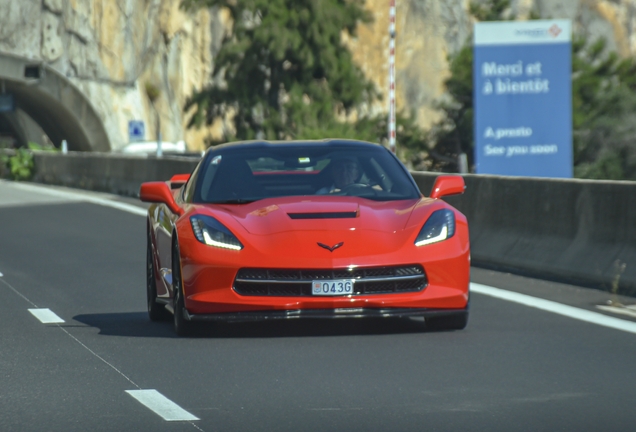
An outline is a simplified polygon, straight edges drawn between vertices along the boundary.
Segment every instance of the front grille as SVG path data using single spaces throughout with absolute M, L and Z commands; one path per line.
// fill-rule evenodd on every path
M 421 265 L 409 265 L 407 266 L 393 266 L 346 269 L 307 269 L 303 270 L 279 269 L 252 269 L 248 268 L 240 269 L 235 279 L 233 288 L 239 295 L 254 296 L 312 296 L 311 286 L 312 280 L 339 279 L 354 279 L 354 295 L 361 295 L 412 292 L 420 291 L 427 286 L 427 277 Z

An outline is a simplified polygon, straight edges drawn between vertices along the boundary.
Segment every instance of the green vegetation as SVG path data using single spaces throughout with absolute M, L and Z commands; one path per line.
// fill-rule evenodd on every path
M 157 108 L 156 104 L 158 100 L 161 95 L 161 91 L 159 87 L 155 84 L 151 82 L 145 82 L 144 87 L 147 96 L 155 113 L 156 119 L 156 124 L 155 137 L 157 141 L 160 141 L 161 129 L 161 117 Z
M 207 6 L 226 7 L 233 18 L 232 32 L 223 42 L 215 61 L 213 76 L 217 84 L 194 94 L 187 103 L 185 109 L 194 111 L 189 127 L 212 123 L 216 118 L 233 119 L 233 130 L 226 130 L 222 141 L 253 139 L 285 140 L 333 137 L 361 139 L 374 142 L 387 142 L 387 120 L 384 114 L 374 117 L 365 115 L 365 108 L 379 99 L 378 92 L 354 63 L 350 51 L 343 45 L 343 31 L 354 37 L 358 23 L 371 21 L 370 15 L 364 8 L 364 0 L 250 0 L 237 2 L 233 0 L 184 0 L 182 4 L 186 9 Z M 397 139 L 401 146 L 414 148 L 422 145 L 425 136 L 409 118 L 401 113 L 397 118 L 398 128 Z
M 252 139 L 306 139 L 330 137 L 354 138 L 386 144 L 387 115 L 365 116 L 365 108 L 379 99 L 378 93 L 355 64 L 342 39 L 343 31 L 355 37 L 357 23 L 370 21 L 370 17 L 364 8 L 364 0 L 183 0 L 182 6 L 191 9 L 214 6 L 227 8 L 232 18 L 231 34 L 224 39 L 214 65 L 214 85 L 195 93 L 184 108 L 193 112 L 189 127 L 211 124 L 216 119 L 232 120 L 234 126 L 226 131 L 221 141 Z M 573 128 L 575 176 L 585 178 L 636 179 L 636 69 L 634 59 L 622 59 L 615 53 L 609 51 L 603 41 L 591 42 L 578 35 L 572 45 Z M 445 82 L 447 97 L 437 105 L 444 115 L 429 131 L 421 131 L 411 115 L 397 114 L 397 138 L 401 159 L 417 169 L 430 169 L 438 171 L 457 171 L 458 154 L 466 153 L 472 167 L 474 150 L 473 127 L 473 50 L 469 39 L 461 50 L 449 57 L 450 75 Z M 471 14 L 480 21 L 513 19 L 509 0 L 490 0 L 469 5 Z
M 6 148 L 0 144 L 0 178 L 8 178 L 20 181 L 32 179 L 34 165 L 33 150 L 44 151 L 58 151 L 57 149 L 43 146 L 37 143 L 29 142 L 27 148 L 21 147 L 14 150 Z
M 154 106 L 155 101 L 159 98 L 161 92 L 158 86 L 151 82 L 145 82 L 144 87 L 145 91 L 148 98 L 151 103 Z
M 0 150 L 0 177 L 7 177 L 16 180 L 27 180 L 31 178 L 34 164 L 33 163 L 33 157 L 31 151 L 26 148 L 20 148 L 13 150 Z
M 11 178 L 15 180 L 27 180 L 31 178 L 34 165 L 32 153 L 28 149 L 22 148 L 18 148 L 13 156 L 8 157 L 8 162 Z
M 473 96 L 473 53 L 472 38 L 470 38 L 458 52 L 449 56 L 450 75 L 444 82 L 448 98 L 438 104 L 438 108 L 443 112 L 442 119 L 431 127 L 428 138 L 431 149 L 430 153 L 433 160 L 433 170 L 456 172 L 458 168 L 458 158 L 460 153 L 466 153 L 469 167 L 474 165 L 474 138 L 473 117 L 474 113 Z M 483 3 L 471 2 L 470 7 L 470 12 L 478 21 L 504 21 L 510 19 L 510 0 L 491 0 Z
M 574 172 L 576 177 L 598 179 L 636 179 L 636 61 L 632 58 L 622 59 L 614 52 L 609 51 L 604 40 L 591 41 L 578 34 L 572 42 L 572 89 Z M 472 45 L 469 40 L 460 51 L 449 57 L 451 73 L 445 84 L 450 99 L 438 105 L 444 114 L 442 119 L 432 127 L 429 137 L 435 169 L 443 171 L 456 171 L 457 154 L 464 151 L 469 157 L 469 165 L 473 164 L 474 143 L 473 130 L 473 79 L 472 75 L 473 59 Z M 471 5 L 471 13 L 480 21 L 509 19 L 509 0 L 493 0 L 486 3 Z
M 625 179 L 636 180 L 636 61 L 632 58 L 621 59 L 615 52 L 608 52 L 605 41 L 601 39 L 591 44 L 582 38 L 576 38 L 573 43 L 573 125 L 575 177 L 601 179 Z
M 225 7 L 229 10 L 233 21 L 232 35 L 225 39 L 215 61 L 213 76 L 221 84 L 199 91 L 187 102 L 186 109 L 196 107 L 190 125 L 210 123 L 217 118 L 233 117 L 235 131 L 227 131 L 225 140 L 262 138 L 267 139 L 290 139 L 317 135 L 324 136 L 325 129 L 349 136 L 356 136 L 355 126 L 338 120 L 338 116 L 347 116 L 363 104 L 371 102 L 377 95 L 371 83 L 366 80 L 362 72 L 352 61 L 351 54 L 343 45 L 342 31 L 355 35 L 357 23 L 371 20 L 361 0 L 249 0 L 245 1 L 223 0 L 185 0 L 184 7 L 207 6 Z

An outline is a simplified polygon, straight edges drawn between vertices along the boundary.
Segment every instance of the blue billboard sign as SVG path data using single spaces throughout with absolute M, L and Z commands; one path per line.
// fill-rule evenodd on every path
M 476 172 L 482 174 L 570 178 L 573 174 L 572 142 L 571 83 L 571 26 L 568 20 L 541 20 L 521 22 L 488 22 L 475 24 L 474 39 L 474 62 L 473 66 L 475 157 Z

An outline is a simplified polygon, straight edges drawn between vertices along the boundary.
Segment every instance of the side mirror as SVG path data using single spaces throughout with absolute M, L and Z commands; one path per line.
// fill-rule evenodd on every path
M 170 180 L 170 187 L 174 189 L 183 186 L 189 180 L 190 174 L 175 174 Z
M 446 196 L 458 194 L 462 194 L 466 188 L 464 180 L 462 176 L 452 175 L 445 175 L 443 176 L 438 176 L 435 182 L 430 194 L 430 198 L 440 198 Z
M 160 203 L 166 204 L 172 212 L 179 215 L 183 214 L 183 209 L 177 205 L 170 189 L 165 182 L 147 182 L 142 184 L 140 190 L 140 199 L 145 202 Z

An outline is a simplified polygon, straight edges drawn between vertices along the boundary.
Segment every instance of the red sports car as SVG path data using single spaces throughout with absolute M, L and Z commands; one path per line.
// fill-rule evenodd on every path
M 147 283 L 148 310 L 151 321 L 173 318 L 176 334 L 187 335 L 196 321 L 241 321 L 298 318 L 389 317 L 424 316 L 427 327 L 438 329 L 463 329 L 468 320 L 470 252 L 467 220 L 462 214 L 439 198 L 464 192 L 464 182 L 461 176 L 439 176 L 429 198 L 423 196 L 408 171 L 392 153 L 380 145 L 348 140 L 321 141 L 251 142 L 230 143 L 209 149 L 191 175 L 177 175 L 169 182 L 149 182 L 141 185 L 140 200 L 155 203 L 148 210 Z

